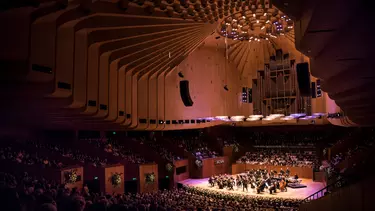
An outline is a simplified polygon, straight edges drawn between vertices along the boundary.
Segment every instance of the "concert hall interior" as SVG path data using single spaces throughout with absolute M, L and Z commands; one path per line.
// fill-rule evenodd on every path
M 375 186 L 375 144 L 374 118 L 375 98 L 374 80 L 375 74 L 371 49 L 375 49 L 375 43 L 372 38 L 374 18 L 369 1 L 361 0 L 65 0 L 0 0 L 0 211 L 196 211 L 253 211 L 286 211 L 375 210 L 372 197 Z

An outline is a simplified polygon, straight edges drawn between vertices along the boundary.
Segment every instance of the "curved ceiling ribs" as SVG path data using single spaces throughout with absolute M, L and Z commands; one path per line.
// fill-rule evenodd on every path
M 370 13 L 366 12 L 368 6 L 362 1 L 351 1 L 343 3 L 342 1 L 337 0 L 333 1 L 308 1 L 305 3 L 315 10 L 310 12 L 306 7 L 300 19 L 296 21 L 296 48 L 311 58 L 311 74 L 322 79 L 322 90 L 327 92 L 332 100 L 337 104 L 350 119 L 353 122 L 360 125 L 373 125 L 373 115 L 370 113 L 373 109 L 375 105 L 375 91 L 373 84 L 375 73 L 373 65 L 372 50 L 375 46 L 372 36 L 371 27 L 367 27 L 373 23 Z
M 17 83 L 7 85 L 14 90 L 13 94 L 1 93 L 2 97 L 9 97 L 9 103 L 0 107 L 5 113 L 5 119 L 12 119 L 12 113 L 17 112 L 17 116 L 23 116 L 22 124 L 34 124 L 33 119 L 40 119 L 40 125 L 68 126 L 72 128 L 153 130 L 195 128 L 218 124 L 213 122 L 186 125 L 174 124 L 167 125 L 164 121 L 171 120 L 168 116 L 167 102 L 173 98 L 166 91 L 179 87 L 171 83 L 167 85 L 167 78 L 185 58 L 206 40 L 218 29 L 225 18 L 234 14 L 253 10 L 249 18 L 257 17 L 271 15 L 276 22 L 284 17 L 280 10 L 297 22 L 298 29 L 292 29 L 290 19 L 285 19 L 286 32 L 254 41 L 249 38 L 242 41 L 217 36 L 209 45 L 219 51 L 219 46 L 227 52 L 229 64 L 233 62 L 240 77 L 238 86 L 224 92 L 220 83 L 220 90 L 212 85 L 213 92 L 236 93 L 242 87 L 252 88 L 252 79 L 256 79 L 258 70 L 264 70 L 264 66 L 279 48 L 292 59 L 304 61 L 304 54 L 314 59 L 311 62 L 312 74 L 323 79 L 322 87 L 350 117 L 351 121 L 362 124 L 370 121 L 360 113 L 368 110 L 374 103 L 371 98 L 375 91 L 369 90 L 371 79 L 374 75 L 371 67 L 362 64 L 367 58 L 369 51 L 363 51 L 358 57 L 359 46 L 365 45 L 365 40 L 355 40 L 344 47 L 341 43 L 354 38 L 353 30 L 343 26 L 349 20 L 336 10 L 327 15 L 332 9 L 339 8 L 346 12 L 351 11 L 350 8 L 340 5 L 338 0 L 326 4 L 309 2 L 305 5 L 295 0 L 204 0 L 154 0 L 150 1 L 138 0 L 103 0 L 94 2 L 90 1 L 70 1 L 66 4 L 62 1 L 43 3 L 36 8 L 16 9 L 0 14 L 0 18 L 12 19 L 17 16 L 20 24 L 27 25 L 21 34 L 1 41 L 4 46 L 9 43 L 16 47 L 10 56 L 2 52 L 0 59 L 26 62 L 27 69 L 15 69 L 7 72 L 16 79 Z M 228 60 L 209 56 L 204 59 L 213 61 L 211 65 L 216 65 L 217 71 L 211 75 L 227 85 L 227 63 L 221 63 L 216 60 Z M 364 22 L 359 24 L 352 20 L 348 22 L 352 28 L 362 33 L 360 27 L 368 22 L 365 18 L 359 15 L 357 20 Z M 263 9 L 269 3 L 275 4 L 274 14 L 259 13 L 258 9 Z M 10 34 L 18 32 L 17 27 L 1 23 L 1 27 Z M 366 78 L 361 78 L 354 74 L 350 74 L 354 68 L 366 70 Z M 192 61 L 184 66 L 185 70 L 194 71 L 191 63 L 200 61 Z M 368 103 L 360 106 L 354 102 L 361 97 Z M 239 102 L 223 102 L 239 109 Z M 303 12 L 306 5 L 314 7 L 314 11 Z M 342 19 L 333 21 L 322 21 L 336 16 Z M 359 98 L 352 97 L 354 91 L 361 93 Z M 346 87 L 340 88 L 344 81 L 350 81 Z M 228 47 L 223 47 L 223 39 L 227 39 Z M 316 39 L 325 42 L 315 44 Z M 199 64 L 207 67 L 209 62 Z M 177 77 L 172 80 L 178 81 L 183 79 Z M 23 106 L 18 102 L 21 97 Z M 182 121 L 176 117 L 175 121 Z M 224 69 L 224 74 L 219 70 Z
M 104 2 L 90 3 L 82 6 L 72 3 L 64 9 L 58 11 L 52 10 L 38 16 L 34 21 L 29 18 L 46 10 L 44 4 L 25 15 L 30 26 L 29 53 L 29 63 L 27 72 L 18 72 L 18 85 L 7 88 L 15 88 L 13 101 L 3 108 L 8 110 L 7 120 L 12 118 L 12 113 L 16 112 L 25 119 L 24 125 L 32 123 L 34 119 L 39 118 L 40 122 L 35 124 L 60 126 L 76 128 L 119 129 L 168 129 L 169 125 L 157 123 L 166 121 L 163 107 L 154 105 L 166 100 L 164 87 L 160 85 L 170 71 L 203 42 L 214 30 L 216 25 L 203 23 L 202 21 L 184 20 L 180 18 L 165 17 L 164 11 L 156 9 L 153 16 L 140 16 L 148 6 L 120 1 L 126 5 L 126 15 L 118 7 L 118 3 Z M 203 124 L 192 124 L 189 128 L 209 126 L 216 123 L 208 122 Z M 28 106 L 12 106 L 22 97 Z M 26 83 L 28 90 L 24 92 L 24 86 L 15 87 Z M 172 125 L 176 129 L 185 127 L 178 125 Z M 139 124 L 142 119 L 146 120 L 145 124 Z M 86 14 L 82 12 L 82 8 L 86 10 Z M 140 14 L 139 9 L 144 10 Z M 179 13 L 175 12 L 172 16 Z

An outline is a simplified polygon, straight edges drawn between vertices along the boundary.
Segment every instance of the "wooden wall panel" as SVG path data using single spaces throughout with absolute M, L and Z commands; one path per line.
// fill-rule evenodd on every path
M 84 171 L 83 167 L 79 166 L 72 166 L 74 167 L 69 167 L 61 169 L 60 172 L 61 178 L 61 182 L 62 184 L 66 182 L 65 179 L 65 173 L 74 170 L 72 171 L 76 171 L 77 175 L 77 176 L 81 176 L 81 180 L 74 183 L 75 184 L 69 184 L 68 182 L 67 187 L 70 188 L 78 188 L 76 189 L 81 190 L 83 188 L 84 176 Z
M 224 174 L 230 173 L 230 165 L 229 158 L 225 156 L 223 157 L 210 158 L 202 160 L 203 164 L 204 165 L 200 168 L 196 167 L 195 163 L 195 159 L 190 158 L 190 165 L 192 165 L 190 168 L 190 173 L 191 173 L 190 177 L 195 178 L 207 178 L 213 175 Z M 218 164 L 214 163 L 217 161 L 225 161 L 222 163 Z
M 240 94 L 239 75 L 234 65 L 225 60 L 225 46 L 223 40 L 216 40 L 213 34 L 205 40 L 204 45 L 200 46 L 193 52 L 172 72 L 165 78 L 165 103 L 166 119 L 189 119 L 225 115 L 239 115 L 240 100 L 239 99 Z M 190 95 L 194 103 L 193 107 L 185 107 L 180 97 L 179 82 L 182 79 L 178 76 L 178 72 L 182 72 L 184 76 L 183 80 L 189 80 Z M 229 91 L 224 90 L 225 85 L 229 87 Z
M 156 164 L 143 164 L 139 166 L 139 188 L 139 192 L 143 193 L 148 192 L 153 192 L 158 190 L 158 178 L 159 180 L 158 173 L 158 165 Z M 149 173 L 154 173 L 155 175 L 155 179 L 154 183 L 150 184 L 146 184 L 146 174 L 148 174 Z
M 188 179 L 190 177 L 189 172 L 189 163 L 188 159 L 186 159 L 182 160 L 174 161 L 174 168 L 175 166 L 174 173 L 174 184 L 176 184 L 178 182 Z M 182 166 L 186 166 L 186 172 L 178 175 L 176 173 L 176 168 L 180 167 L 184 167 Z
M 104 192 L 108 193 L 123 194 L 124 192 L 124 177 L 125 179 L 124 170 L 124 166 L 119 164 L 115 165 L 111 165 L 107 166 L 104 168 L 103 169 L 105 173 L 104 172 L 105 183 L 105 187 Z M 121 177 L 122 182 L 118 187 L 114 187 L 112 184 L 111 180 L 112 176 L 114 173 L 118 173 L 122 174 Z
M 227 146 L 223 147 L 223 155 L 226 156 L 231 157 L 233 153 L 233 147 L 231 146 Z

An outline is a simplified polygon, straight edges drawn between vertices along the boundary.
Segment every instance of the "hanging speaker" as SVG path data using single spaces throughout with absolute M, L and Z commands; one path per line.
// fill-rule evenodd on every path
M 183 102 L 186 107 L 188 107 L 193 106 L 193 102 L 190 96 L 189 87 L 189 81 L 185 80 L 181 80 L 183 81 L 180 81 L 180 95 Z
M 310 86 L 311 82 L 310 80 L 309 65 L 308 63 L 300 63 L 296 65 L 297 72 L 297 76 L 298 86 L 300 91 L 300 95 L 304 97 L 311 96 L 311 90 Z

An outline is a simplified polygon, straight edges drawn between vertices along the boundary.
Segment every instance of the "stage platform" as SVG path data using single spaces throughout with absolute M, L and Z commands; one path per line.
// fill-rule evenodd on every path
M 244 192 L 243 193 L 242 188 L 237 190 L 236 186 L 234 191 L 230 191 L 226 189 L 219 189 L 216 185 L 215 187 L 211 187 L 208 182 L 208 178 L 204 178 L 206 179 L 189 179 L 179 182 L 180 183 L 184 185 L 189 186 L 197 187 L 215 191 L 223 193 L 224 192 L 229 193 L 233 193 L 242 195 L 255 196 L 269 197 L 284 198 L 303 199 L 324 188 L 324 184 L 320 182 L 313 182 L 312 179 L 302 179 L 301 185 L 302 184 L 308 186 L 305 188 L 299 188 L 295 189 L 291 188 L 288 187 L 287 192 L 280 192 L 280 190 L 278 190 L 278 192 L 274 194 L 269 194 L 268 190 L 259 194 L 256 193 L 255 189 L 253 189 L 249 188 L 248 192 Z

